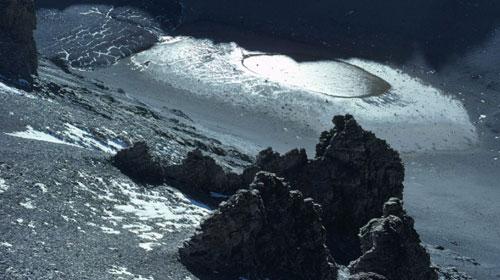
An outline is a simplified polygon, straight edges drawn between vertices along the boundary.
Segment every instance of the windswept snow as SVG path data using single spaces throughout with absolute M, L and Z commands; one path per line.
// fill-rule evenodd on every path
M 86 131 L 74 125 L 69 123 L 65 123 L 66 130 L 62 134 L 70 139 L 76 143 L 80 146 L 99 150 L 109 154 L 115 154 L 119 150 L 127 147 L 116 140 L 108 140 L 110 139 L 100 141 L 96 139 L 93 135 Z
M 70 123 L 64 123 L 65 130 L 61 131 L 55 131 L 50 134 L 48 133 L 36 130 L 28 124 L 25 131 L 21 131 L 9 133 L 4 133 L 7 135 L 27 139 L 48 142 L 58 144 L 68 145 L 81 148 L 94 149 L 110 154 L 114 154 L 118 151 L 127 147 L 127 145 L 117 138 L 116 134 L 110 130 L 106 130 L 106 133 L 109 134 L 111 139 L 99 140 L 92 134 Z
M 48 142 L 57 144 L 61 144 L 80 147 L 79 146 L 71 143 L 66 142 L 47 133 L 36 130 L 32 127 L 28 125 L 25 131 L 14 132 L 10 133 L 4 133 L 7 135 L 20 138 L 34 140 Z
M 14 95 L 18 95 L 26 97 L 33 99 L 35 99 L 36 98 L 32 95 L 22 90 L 12 87 L 9 86 L 1 82 L 0 83 L 0 93 L 5 93 Z
M 103 232 L 107 234 L 121 234 L 121 232 L 108 227 L 102 226 L 100 227 Z
M 102 220 L 96 220 L 86 225 L 100 228 L 104 233 L 109 234 L 131 233 L 138 238 L 138 246 L 148 252 L 165 243 L 161 240 L 168 234 L 194 228 L 209 214 L 210 210 L 190 200 L 177 190 L 166 186 L 152 190 L 136 185 L 132 182 L 113 179 L 96 178 L 80 172 L 74 186 L 75 190 L 82 195 L 89 195 L 98 201 L 104 202 L 108 207 L 102 209 L 85 205 L 88 209 Z
M 124 204 L 116 204 L 114 207 L 114 212 L 123 215 L 134 218 L 135 222 L 129 224 L 125 224 L 121 227 L 136 235 L 141 241 L 138 246 L 150 252 L 153 248 L 162 245 L 161 241 L 165 234 L 185 228 L 192 228 L 198 225 L 204 217 L 211 212 L 207 209 L 199 206 L 193 203 L 177 190 L 172 189 L 166 194 L 160 194 L 158 191 L 146 190 L 130 184 L 113 181 L 112 184 L 118 188 L 130 201 Z
M 143 221 L 160 220 L 166 225 L 171 225 L 175 227 L 186 225 L 198 224 L 202 218 L 208 214 L 209 210 L 195 205 L 181 193 L 177 190 L 171 189 L 171 195 L 178 203 L 172 205 L 172 199 L 167 198 L 156 191 L 149 190 L 147 191 L 141 190 L 139 187 L 124 183 L 112 182 L 119 185 L 122 191 L 130 200 L 129 204 L 121 205 L 116 205 L 115 209 L 123 213 L 128 213 L 133 214 Z

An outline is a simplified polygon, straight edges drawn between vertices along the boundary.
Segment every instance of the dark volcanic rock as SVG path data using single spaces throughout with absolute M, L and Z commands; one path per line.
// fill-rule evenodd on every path
M 349 268 L 353 272 L 374 272 L 383 275 L 389 280 L 435 280 L 438 278 L 435 269 L 431 268 L 430 257 L 421 244 L 420 238 L 414 228 L 414 220 L 408 216 L 403 208 L 401 200 L 392 197 L 384 206 L 382 218 L 372 220 L 360 230 L 361 246 L 363 254 L 360 258 L 350 264 Z
M 246 179 L 248 176 L 227 172 L 211 157 L 203 155 L 200 150 L 196 150 L 189 152 L 181 164 L 177 165 L 170 164 L 163 160 L 152 151 L 145 142 L 137 142 L 130 148 L 119 151 L 112 159 L 114 165 L 119 168 L 122 172 L 138 182 L 155 185 L 167 183 L 178 188 L 184 192 L 197 198 L 206 203 L 216 206 L 224 196 L 228 196 L 233 194 L 243 186 L 243 181 L 250 182 L 252 179 Z M 217 193 L 219 198 L 210 197 L 212 193 Z M 247 182 L 244 186 L 249 186 Z
M 34 0 L 2 0 L 0 3 L 0 74 L 10 79 L 23 79 L 31 82 L 31 75 L 36 73 L 38 63 L 35 42 L 33 38 L 33 31 L 36 27 L 36 18 L 34 4 Z
M 358 234 L 359 228 L 372 219 L 381 216 L 384 203 L 391 197 L 402 197 L 404 174 L 404 168 L 398 153 L 390 148 L 386 142 L 377 138 L 373 133 L 363 130 L 351 115 L 333 117 L 335 128 L 329 131 L 323 132 L 316 150 L 316 158 L 309 161 L 304 150 L 293 150 L 284 155 L 280 155 L 269 149 L 259 153 L 256 164 L 257 169 L 272 172 L 286 179 L 292 186 L 322 205 L 323 211 L 322 220 L 328 232 L 328 245 L 336 260 L 345 264 L 360 256 Z
M 165 168 L 166 164 L 159 157 L 154 154 L 145 142 L 137 142 L 130 148 L 119 151 L 112 160 L 114 165 L 119 168 L 122 172 L 138 182 L 153 184 L 160 184 L 164 182 L 165 174 Z
M 336 268 L 325 244 L 326 238 L 326 232 L 321 223 L 319 211 L 319 206 L 310 199 L 305 199 L 299 191 L 290 191 L 289 186 L 273 174 L 260 172 L 256 176 L 249 190 L 240 190 L 227 201 L 222 203 L 219 208 L 204 222 L 194 236 L 184 243 L 183 247 L 179 250 L 181 261 L 189 268 L 202 277 L 211 277 L 234 279 L 242 276 L 253 279 L 336 279 Z

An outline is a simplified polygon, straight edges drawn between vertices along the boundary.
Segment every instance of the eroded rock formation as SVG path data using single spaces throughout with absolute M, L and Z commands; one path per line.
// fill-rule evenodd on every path
M 274 173 L 288 181 L 292 188 L 299 190 L 307 197 L 311 197 L 323 207 L 322 219 L 328 233 L 327 242 L 332 254 L 339 263 L 347 264 L 361 255 L 358 234 L 359 229 L 370 220 L 381 216 L 384 203 L 391 197 L 402 197 L 404 174 L 404 168 L 398 153 L 390 148 L 386 142 L 377 138 L 373 133 L 363 130 L 351 115 L 333 117 L 333 122 L 335 126 L 332 130 L 323 132 L 317 145 L 315 159 L 309 160 L 305 150 L 293 150 L 283 155 L 276 153 L 270 148 L 259 153 L 255 164 L 249 167 L 240 175 L 225 171 L 212 158 L 205 156 L 199 151 L 190 152 L 181 165 L 169 165 L 158 159 L 142 144 L 133 147 L 118 153 L 114 162 L 123 171 L 139 181 L 153 182 L 166 182 L 206 203 L 210 203 L 215 206 L 220 201 L 211 197 L 211 193 L 230 195 L 235 193 L 238 189 L 245 188 L 251 183 L 256 173 L 262 171 Z
M 363 130 L 351 115 L 333 117 L 333 122 L 335 126 L 332 130 L 323 132 L 316 148 L 316 157 L 312 160 L 308 160 L 305 150 L 293 150 L 281 156 L 270 149 L 261 152 L 257 158 L 257 169 L 272 172 L 286 179 L 295 188 L 303 192 L 305 196 L 313 197 L 323 208 L 323 222 L 328 232 L 328 245 L 336 260 L 345 264 L 356 258 L 360 255 L 358 233 L 359 228 L 373 218 L 381 217 L 383 204 L 391 197 L 402 197 L 404 174 L 404 168 L 398 153 L 390 148 L 386 142 L 376 137 L 373 133 Z
M 206 279 L 210 275 L 215 276 L 219 279 L 238 279 L 238 277 L 246 277 L 252 279 L 314 279 L 318 280 L 331 279 L 336 279 L 336 268 L 333 260 L 325 244 L 326 238 L 326 232 L 321 223 L 320 214 L 320 206 L 314 203 L 312 199 L 307 199 L 298 191 L 291 191 L 287 183 L 273 174 L 259 171 L 249 189 L 239 191 L 220 206 L 201 226 L 192 238 L 185 242 L 183 246 L 179 251 L 181 260 L 186 266 Z
M 384 276 L 389 280 L 438 280 L 437 273 L 431 266 L 430 258 L 427 252 L 421 245 L 420 239 L 414 228 L 414 220 L 408 216 L 403 208 L 401 200 L 392 197 L 384 206 L 382 218 L 372 220 L 360 230 L 361 247 L 363 254 L 360 258 L 350 264 L 349 268 L 353 272 L 374 272 Z
M 35 42 L 33 36 L 33 31 L 36 27 L 36 20 L 35 9 L 33 0 L 2 0 L 0 3 L 0 74 L 9 79 L 23 79 L 27 81 L 31 81 L 31 75 L 36 73 L 38 62 Z
M 120 151 L 112 158 L 113 164 L 130 177 L 139 182 L 154 185 L 165 183 L 171 184 L 186 193 L 206 203 L 216 206 L 221 202 L 221 198 L 232 195 L 240 188 L 247 187 L 252 178 L 248 178 L 247 172 L 241 175 L 225 171 L 213 158 L 202 154 L 201 150 L 194 150 L 188 153 L 186 157 L 181 164 L 177 165 L 170 164 L 157 155 L 145 142 L 137 142 L 132 147 Z M 212 197 L 212 193 L 218 193 L 219 199 Z M 251 172 L 251 177 L 255 174 Z
M 155 154 L 145 142 L 137 142 L 130 148 L 119 151 L 112 159 L 114 165 L 120 169 L 124 173 L 136 181 L 151 184 L 163 183 L 165 179 L 165 168 L 167 165 L 159 156 Z
M 304 150 L 293 150 L 283 155 L 278 154 L 270 148 L 259 153 L 254 165 L 249 167 L 240 175 L 226 171 L 211 158 L 197 150 L 190 152 L 180 165 L 169 165 L 156 156 L 143 142 L 114 156 L 115 165 L 137 180 L 170 184 L 190 194 L 214 204 L 218 201 L 210 197 L 213 192 L 229 195 L 234 194 L 216 210 L 212 216 L 204 222 L 196 233 L 180 250 L 181 261 L 191 270 L 202 276 L 227 277 L 248 277 L 252 279 L 336 279 L 336 270 L 333 259 L 342 264 L 351 263 L 349 267 L 352 273 L 351 279 L 424 280 L 436 280 L 436 274 L 413 226 L 413 219 L 406 215 L 401 203 L 404 175 L 404 168 L 398 153 L 390 148 L 386 142 L 377 138 L 373 133 L 363 130 L 351 115 L 333 117 L 334 129 L 322 133 L 314 159 L 309 159 Z

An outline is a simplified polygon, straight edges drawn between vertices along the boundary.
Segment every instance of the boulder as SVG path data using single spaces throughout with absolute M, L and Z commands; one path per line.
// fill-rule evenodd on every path
M 361 248 L 363 255 L 348 266 L 352 273 L 369 272 L 373 272 L 384 276 L 389 280 L 437 280 L 438 276 L 436 270 L 431 267 L 430 257 L 426 251 L 421 245 L 420 239 L 414 228 L 414 220 L 406 214 L 401 201 L 397 198 L 391 198 L 384 206 L 382 218 L 372 220 L 360 230 Z
M 36 45 L 33 36 L 33 32 L 36 27 L 36 18 L 34 0 L 2 0 L 0 3 L 0 75 L 8 79 L 32 81 L 31 75 L 36 74 L 38 63 L 37 58 Z
M 204 279 L 212 277 L 219 279 L 237 279 L 242 276 L 251 279 L 336 279 L 337 269 L 326 245 L 326 232 L 321 223 L 320 208 L 312 199 L 305 199 L 299 191 L 291 191 L 287 183 L 273 174 L 259 171 L 249 189 L 240 190 L 226 201 L 207 219 L 201 225 L 193 237 L 186 241 L 179 250 L 180 258 L 183 264 Z
M 203 154 L 200 150 L 190 151 L 180 165 L 171 165 L 166 167 L 166 182 L 176 187 L 185 192 L 196 196 L 205 202 L 210 202 L 210 197 L 215 193 L 221 197 L 233 195 L 239 189 L 243 187 L 241 180 L 241 176 L 231 172 L 227 172 L 212 158 Z
M 188 153 L 185 159 L 179 164 L 175 165 L 164 160 L 158 155 L 144 142 L 137 142 L 132 147 L 119 151 L 112 159 L 113 164 L 125 174 L 138 182 L 147 184 L 156 185 L 167 183 L 200 200 L 213 206 L 217 206 L 221 199 L 235 193 L 238 189 L 242 187 L 242 178 L 245 176 L 225 171 L 213 158 L 206 156 L 199 150 L 194 150 Z M 211 196 L 214 192 L 220 196 L 218 199 Z
M 132 147 L 119 151 L 112 159 L 113 164 L 125 174 L 138 182 L 152 184 L 160 184 L 164 182 L 166 174 L 166 164 L 159 156 L 155 154 L 145 142 L 137 142 Z

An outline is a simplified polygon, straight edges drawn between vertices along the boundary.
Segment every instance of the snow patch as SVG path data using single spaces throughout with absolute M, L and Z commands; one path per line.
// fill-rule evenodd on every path
M 9 133 L 4 133 L 7 135 L 20 138 L 34 140 L 53 143 L 57 144 L 61 144 L 79 147 L 80 146 L 76 145 L 66 142 L 47 133 L 35 130 L 30 125 L 26 126 L 26 131 L 22 131 Z
M 162 245 L 161 240 L 167 232 L 176 232 L 184 228 L 195 228 L 211 211 L 201 206 L 193 204 L 190 200 L 177 190 L 170 188 L 166 188 L 167 193 L 161 193 L 155 190 L 149 190 L 133 184 L 112 180 L 111 185 L 114 189 L 120 191 L 123 196 L 130 200 L 125 203 L 115 204 L 113 210 L 126 217 L 126 220 L 132 222 L 121 227 L 136 235 L 143 242 L 139 242 L 139 247 L 147 251 L 151 251 L 155 247 Z
M 121 141 L 113 140 L 105 139 L 107 140 L 97 140 L 93 135 L 86 131 L 74 125 L 69 123 L 65 123 L 66 130 L 61 133 L 82 147 L 94 149 L 102 151 L 106 153 L 114 155 L 118 151 L 127 147 Z
M 190 200 L 186 198 L 183 194 L 176 190 L 170 189 L 178 203 L 172 203 L 172 201 L 158 192 L 137 187 L 130 184 L 113 181 L 112 183 L 120 186 L 122 193 L 126 195 L 130 199 L 129 203 L 121 205 L 115 205 L 115 209 L 123 213 L 133 214 L 143 221 L 150 221 L 154 220 L 163 221 L 179 227 L 195 225 L 199 223 L 201 219 L 211 212 L 204 208 L 193 205 Z
M 117 235 L 122 233 L 121 232 L 117 230 L 107 227 L 103 226 L 100 227 L 103 232 L 107 234 L 113 234 Z
M 13 246 L 13 245 L 7 242 L 2 242 L 1 241 L 0 246 L 10 248 L 14 247 Z
M 161 246 L 161 243 L 153 242 L 145 242 L 143 243 L 139 243 L 139 247 L 147 251 L 152 251 L 154 246 L 155 247 Z
M 37 183 L 33 186 L 39 188 L 41 188 L 39 189 L 43 192 L 41 193 L 47 193 L 48 190 L 47 189 L 45 185 L 41 183 Z
M 26 201 L 24 202 L 19 203 L 19 205 L 21 205 L 23 207 L 27 209 L 33 209 L 37 208 L 35 207 L 30 199 L 26 199 Z
M 151 276 L 146 278 L 146 277 L 140 275 L 136 275 L 128 271 L 129 270 L 125 267 L 113 265 L 109 270 L 108 268 L 108 273 L 109 273 L 117 277 L 117 278 L 114 279 L 125 280 L 153 280 L 155 279 Z
M 1 82 L 0 83 L 0 92 L 10 94 L 23 96 L 32 99 L 36 99 L 36 97 L 22 90 L 12 87 L 8 86 L 5 84 Z
M 0 194 L 4 193 L 5 192 L 9 189 L 9 186 L 7 185 L 5 180 L 1 178 L 0 179 Z
M 95 227 L 100 227 L 105 233 L 116 234 L 126 231 L 132 233 L 139 239 L 138 246 L 143 249 L 149 251 L 154 247 L 162 245 L 161 241 L 166 234 L 198 226 L 202 220 L 211 212 L 206 206 L 192 201 L 177 190 L 163 185 L 153 190 L 139 186 L 128 180 L 123 181 L 114 179 L 110 180 L 92 176 L 83 172 L 78 172 L 78 180 L 74 184 L 75 191 L 85 192 L 96 200 L 104 203 L 107 207 L 101 209 L 93 208 L 90 203 L 83 204 L 106 223 L 102 225 L 97 222 L 86 224 Z M 104 225 L 111 225 L 114 229 Z

